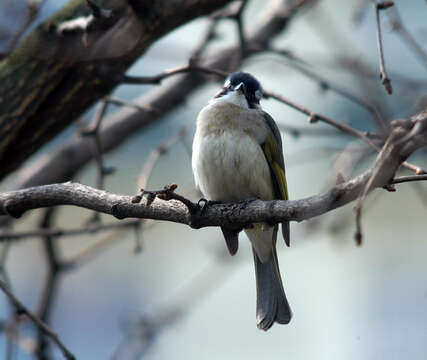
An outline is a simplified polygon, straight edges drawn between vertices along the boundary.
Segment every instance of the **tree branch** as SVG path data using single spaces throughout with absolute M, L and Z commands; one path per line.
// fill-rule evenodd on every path
M 59 347 L 63 354 L 66 359 L 71 360 L 75 360 L 74 356 L 65 346 L 61 341 L 57 335 L 43 322 L 37 317 L 33 314 L 17 299 L 4 282 L 0 280 L 0 289 L 5 293 L 16 309 L 17 313 L 24 314 L 33 321 L 34 324 L 42 331 Z
M 387 74 L 385 66 L 382 39 L 381 34 L 380 15 L 380 11 L 388 8 L 389 7 L 395 4 L 391 1 L 384 1 L 377 4 L 377 0 L 372 0 L 373 5 L 375 10 L 376 22 L 376 32 L 378 52 L 380 72 L 380 78 L 388 94 L 391 95 L 393 91 L 392 88 L 391 81 Z
M 393 179 L 397 170 L 406 159 L 419 148 L 427 144 L 427 109 L 411 118 L 411 120 L 393 121 L 393 128 L 388 140 L 381 151 L 372 167 L 360 175 L 348 181 L 337 185 L 325 193 L 298 200 L 286 201 L 282 200 L 270 201 L 257 200 L 249 202 L 209 205 L 202 211 L 198 205 L 187 200 L 184 202 L 175 200 L 163 201 L 157 198 L 151 203 L 152 199 L 142 199 L 141 205 L 132 203 L 133 197 L 123 195 L 113 194 L 77 183 L 70 182 L 43 186 L 8 192 L 0 193 L 0 214 L 18 217 L 28 210 L 59 205 L 74 205 L 112 215 L 120 219 L 131 217 L 170 221 L 189 225 L 195 228 L 210 226 L 224 226 L 230 228 L 241 228 L 250 223 L 259 222 L 279 223 L 285 220 L 294 221 L 301 221 L 315 217 L 342 206 L 358 198 L 362 193 L 364 197 L 375 188 L 388 186 Z
M 427 175 L 413 175 L 411 176 L 404 176 L 398 177 L 393 179 L 392 184 L 397 184 L 407 182 L 419 181 L 423 181 L 427 180 Z
M 124 73 L 153 43 L 168 32 L 189 21 L 218 9 L 231 1 L 229 0 L 216 0 L 178 1 L 158 0 L 153 2 L 133 1 L 97 0 L 97 4 L 112 11 L 114 15 L 106 26 L 85 29 L 84 32 L 72 30 L 60 33 L 51 29 L 60 29 L 61 25 L 86 17 L 90 11 L 85 0 L 76 0 L 39 26 L 7 57 L 0 64 L 0 179 L 15 170 L 22 162 L 76 119 L 93 103 L 109 93 L 119 84 L 117 75 Z M 97 22 L 102 20 L 90 15 Z M 105 10 L 99 8 L 99 13 Z
M 16 232 L 10 231 L 0 232 L 0 241 L 9 240 L 14 240 L 14 241 L 28 238 L 41 237 L 51 237 L 55 238 L 60 237 L 71 237 L 78 236 L 86 234 L 94 234 L 109 231 L 115 229 L 132 228 L 137 224 L 137 220 L 131 220 L 127 221 L 116 222 L 105 224 L 91 224 L 87 226 L 70 229 L 63 229 L 57 228 L 47 229 L 41 228 L 36 230 L 30 231 L 20 232 Z
M 342 122 L 337 121 L 330 118 L 321 114 L 314 112 L 305 107 L 294 102 L 279 94 L 264 90 L 264 97 L 268 98 L 272 98 L 283 103 L 304 114 L 309 116 L 309 122 L 314 123 L 318 121 L 321 121 L 336 128 L 344 133 L 346 133 L 360 139 L 373 149 L 378 152 L 382 149 L 375 143 L 370 138 L 376 138 L 380 137 L 367 132 L 363 132 L 356 129 Z M 417 174 L 422 174 L 427 173 L 427 170 L 423 168 L 405 161 L 402 164 L 403 166 Z

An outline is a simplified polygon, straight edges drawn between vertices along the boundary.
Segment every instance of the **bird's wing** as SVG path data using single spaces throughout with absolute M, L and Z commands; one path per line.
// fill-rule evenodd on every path
M 289 200 L 285 170 L 282 143 L 280 132 L 275 122 L 271 116 L 265 112 L 263 112 L 264 119 L 267 125 L 267 128 L 270 130 L 265 141 L 261 146 L 270 168 L 275 195 L 276 200 L 277 199 Z M 289 222 L 282 222 L 282 233 L 286 244 L 288 247 L 290 243 L 289 232 Z

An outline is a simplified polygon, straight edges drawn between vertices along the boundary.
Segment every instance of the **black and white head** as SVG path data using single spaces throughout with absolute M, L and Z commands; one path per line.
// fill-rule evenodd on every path
M 221 90 L 215 95 L 214 99 L 220 99 L 242 107 L 254 109 L 259 108 L 259 103 L 262 96 L 262 88 L 260 84 L 251 74 L 243 72 L 235 72 L 228 76 Z

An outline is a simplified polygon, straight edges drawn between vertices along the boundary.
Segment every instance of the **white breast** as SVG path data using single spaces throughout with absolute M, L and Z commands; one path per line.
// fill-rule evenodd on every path
M 198 125 L 193 144 L 193 151 L 192 166 L 196 184 L 207 199 L 226 202 L 237 201 L 255 197 L 266 200 L 274 199 L 273 189 L 269 167 L 258 141 L 242 126 L 229 126 L 225 128 L 217 118 L 222 115 L 211 109 L 200 114 L 206 117 L 201 119 L 199 114 Z

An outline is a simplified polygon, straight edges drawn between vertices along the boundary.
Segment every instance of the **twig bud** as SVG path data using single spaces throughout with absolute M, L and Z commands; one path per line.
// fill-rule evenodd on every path
M 394 6 L 394 1 L 384 1 L 382 2 L 376 4 L 378 5 L 376 5 L 379 11 L 380 10 L 384 10 L 389 8 L 390 7 Z
M 310 122 L 308 123 L 314 123 L 318 121 L 318 119 L 316 114 L 312 112 L 309 117 L 308 121 Z

